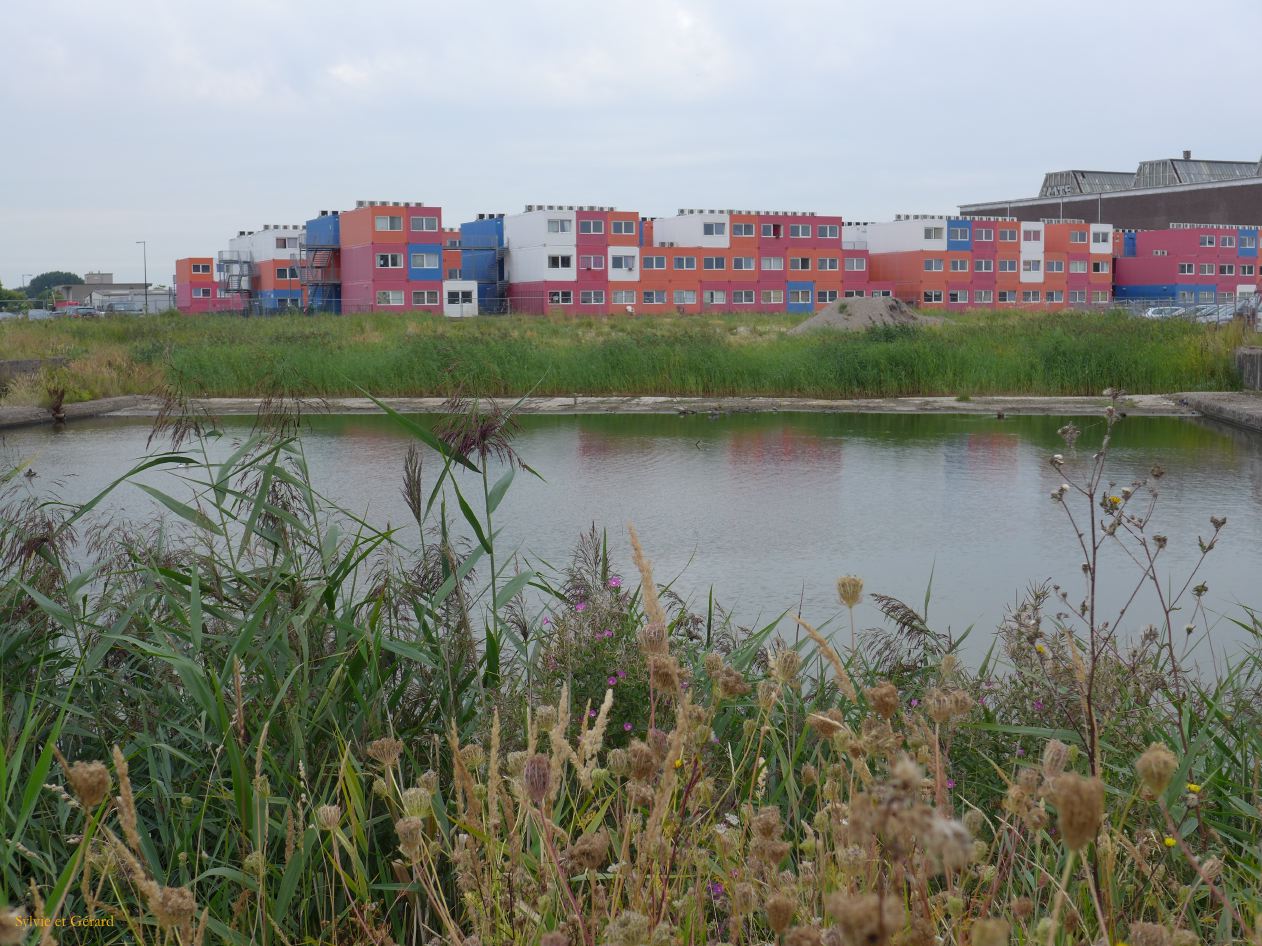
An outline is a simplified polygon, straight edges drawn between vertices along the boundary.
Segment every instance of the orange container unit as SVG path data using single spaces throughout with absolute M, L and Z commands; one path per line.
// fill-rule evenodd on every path
M 640 245 L 641 239 L 640 215 L 633 211 L 615 211 L 608 212 L 607 226 L 608 230 L 607 241 L 609 246 L 633 246 Z
M 360 201 L 354 210 L 345 211 L 340 214 L 341 242 L 344 247 L 374 244 L 437 243 L 442 239 L 441 208 L 406 202 L 370 202 Z

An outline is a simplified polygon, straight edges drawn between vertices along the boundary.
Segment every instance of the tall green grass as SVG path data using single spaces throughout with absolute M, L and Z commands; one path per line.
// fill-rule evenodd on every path
M 1174 320 L 1141 320 L 1122 313 L 1044 313 L 1008 312 L 958 316 L 937 326 L 876 328 L 854 333 L 826 331 L 787 335 L 800 316 L 573 319 L 517 317 L 452 320 L 416 315 L 381 316 L 242 318 L 225 316 L 0 324 L 0 348 L 16 357 L 69 356 L 78 360 L 40 383 L 67 388 L 71 401 L 106 392 L 150 393 L 159 379 L 186 396 L 350 396 L 367 387 L 383 396 L 443 396 L 472 391 L 484 396 L 549 395 L 626 395 L 864 397 L 972 395 L 1089 395 L 1112 383 L 1134 393 L 1232 389 L 1239 385 L 1231 357 L 1243 329 L 1220 330 Z

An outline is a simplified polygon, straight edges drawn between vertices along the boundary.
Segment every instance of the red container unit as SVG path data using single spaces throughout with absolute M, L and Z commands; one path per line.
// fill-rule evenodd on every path
M 448 240 L 459 240 L 457 231 L 443 231 L 441 208 L 413 202 L 359 201 L 354 209 L 340 213 L 340 233 L 342 276 L 342 312 L 442 312 L 442 282 L 447 272 L 459 269 L 459 248 L 445 246 Z
M 1191 304 L 1233 306 L 1241 298 L 1258 292 L 1258 250 L 1259 228 L 1177 224 L 1166 230 L 1120 231 L 1115 240 L 1115 290 L 1118 299 L 1187 305 Z
M 199 313 L 230 310 L 240 307 L 236 297 L 222 298 L 214 266 L 213 257 L 194 257 L 177 259 L 175 276 L 176 308 L 183 313 Z

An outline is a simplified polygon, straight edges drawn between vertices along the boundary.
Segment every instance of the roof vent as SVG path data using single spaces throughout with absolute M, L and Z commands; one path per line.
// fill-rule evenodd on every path
M 1193 153 L 1189 150 L 1184 150 L 1182 153 L 1183 160 L 1187 161 L 1191 159 Z

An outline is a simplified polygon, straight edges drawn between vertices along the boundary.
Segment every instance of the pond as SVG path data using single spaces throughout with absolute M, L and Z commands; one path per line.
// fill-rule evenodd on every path
M 799 608 L 810 622 L 848 628 L 834 590 L 838 575 L 859 574 L 867 590 L 893 595 L 922 611 L 927 593 L 930 625 L 958 634 L 973 626 L 964 651 L 975 662 L 984 654 L 1005 611 L 1033 581 L 1057 580 L 1080 600 L 1082 556 L 1062 508 L 1048 498 L 1064 477 L 1048 464 L 1050 454 L 1064 452 L 1071 470 L 1087 466 L 1105 428 L 1102 417 L 1072 418 L 1083 430 L 1077 452 L 1067 450 L 1056 431 L 1068 418 L 882 414 L 740 414 L 724 416 L 622 415 L 523 416 L 515 448 L 543 479 L 519 474 L 495 521 L 504 531 L 497 548 L 516 549 L 557 566 L 567 561 L 580 532 L 593 525 L 607 530 L 611 552 L 622 574 L 633 573 L 625 525 L 634 522 L 660 581 L 668 581 L 701 611 L 709 593 L 742 624 L 752 627 Z M 1210 515 L 1227 516 L 1229 525 L 1197 578 L 1207 580 L 1208 636 L 1196 635 L 1195 661 L 1207 667 L 1240 646 L 1246 636 L 1230 619 L 1248 619 L 1242 607 L 1262 604 L 1262 438 L 1207 422 L 1133 416 L 1116 426 L 1110 472 L 1120 488 L 1158 463 L 1166 470 L 1151 531 L 1170 536 L 1160 576 L 1179 588 L 1199 558 L 1198 537 L 1210 535 Z M 345 415 L 306 417 L 303 446 L 317 489 L 377 525 L 410 523 L 399 485 L 410 436 L 386 416 Z M 0 450 L 7 459 L 30 458 L 38 475 L 23 486 L 38 495 L 84 501 L 147 453 L 148 420 L 115 418 L 7 432 Z M 1136 566 L 1118 549 L 1105 561 L 1103 604 L 1115 611 L 1136 582 Z M 105 506 L 105 512 L 151 516 L 155 505 L 138 489 L 124 486 Z M 1123 631 L 1132 635 L 1157 618 L 1155 595 L 1146 592 L 1128 614 Z M 229 418 L 216 451 L 249 434 L 252 418 Z M 872 603 L 856 609 L 861 629 L 881 621 Z M 153 473 L 145 480 L 176 492 L 170 474 Z M 430 456 L 425 477 L 431 484 L 436 464 Z

